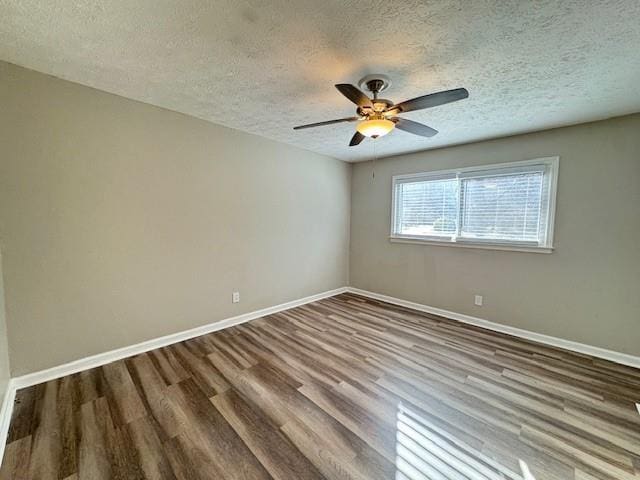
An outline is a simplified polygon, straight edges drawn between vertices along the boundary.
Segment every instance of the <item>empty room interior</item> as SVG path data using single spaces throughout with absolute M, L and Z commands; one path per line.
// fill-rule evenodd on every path
M 201 480 L 640 480 L 640 2 L 636 0 L 437 0 L 421 1 L 149 0 L 109 1 L 5 0 L 0 7 L 0 480 L 87 480 L 130 479 Z

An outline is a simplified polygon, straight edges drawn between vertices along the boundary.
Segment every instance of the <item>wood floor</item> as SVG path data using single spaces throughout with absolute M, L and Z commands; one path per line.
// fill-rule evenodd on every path
M 18 393 L 0 479 L 259 479 L 536 480 L 640 479 L 640 416 L 634 402 L 640 402 L 640 371 L 348 294 L 344 294 L 17 392 Z

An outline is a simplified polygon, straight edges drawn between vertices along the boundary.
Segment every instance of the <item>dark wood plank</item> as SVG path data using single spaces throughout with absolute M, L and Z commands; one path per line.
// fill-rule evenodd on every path
M 211 398 L 212 402 L 264 466 L 273 478 L 277 480 L 297 479 L 304 480 L 319 480 L 324 478 L 313 465 L 288 439 L 275 424 L 271 423 L 254 405 L 250 404 L 234 391 L 230 390 Z
M 29 478 L 29 467 L 32 441 L 31 436 L 26 436 L 12 442 L 6 446 L 2 467 L 0 470 L 0 480 L 25 480 Z
M 58 413 L 58 379 L 45 383 L 43 396 L 37 406 L 38 424 L 32 436 L 32 446 L 29 467 L 29 478 L 38 479 L 57 479 L 60 474 L 62 455 L 62 450 L 60 424 Z

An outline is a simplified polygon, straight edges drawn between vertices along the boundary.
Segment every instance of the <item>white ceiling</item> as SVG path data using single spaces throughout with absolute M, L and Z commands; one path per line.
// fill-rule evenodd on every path
M 355 82 L 367 73 L 384 73 L 394 81 L 384 97 L 397 101 L 444 89 L 467 87 L 471 98 L 456 103 L 405 115 L 441 131 L 429 140 L 397 130 L 375 142 L 378 155 L 383 156 L 605 118 L 640 111 L 640 0 L 484 0 L 386 1 L 342 0 L 248 1 L 226 0 L 122 0 L 118 1 L 0 0 L 0 59 L 86 85 L 350 161 L 372 158 L 374 151 L 370 139 L 357 147 L 347 147 L 355 124 L 343 124 L 293 132 L 294 125 L 354 115 L 354 106 L 334 89 L 333 83 Z

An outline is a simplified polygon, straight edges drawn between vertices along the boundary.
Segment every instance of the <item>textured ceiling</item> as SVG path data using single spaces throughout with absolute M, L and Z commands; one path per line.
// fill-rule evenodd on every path
M 332 87 L 335 82 L 355 82 L 367 73 L 382 73 L 391 77 L 393 84 L 383 97 L 396 101 L 444 89 L 467 87 L 471 98 L 452 104 L 405 115 L 409 118 L 426 123 L 442 132 L 429 140 L 397 130 L 375 142 L 376 153 L 381 156 L 554 127 L 640 111 L 640 1 L 636 0 L 496 0 L 450 1 L 278 0 L 249 2 L 233 0 L 143 0 L 85 1 L 0 0 L 0 59 L 86 85 L 347 160 L 369 159 L 374 153 L 372 140 L 355 147 L 347 147 L 355 124 L 343 124 L 293 132 L 294 125 L 353 115 L 354 107 Z

